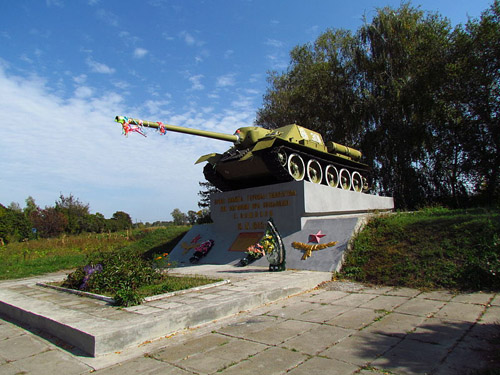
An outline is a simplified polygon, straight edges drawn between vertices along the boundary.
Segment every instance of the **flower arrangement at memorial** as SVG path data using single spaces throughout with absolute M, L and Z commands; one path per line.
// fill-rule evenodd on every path
M 269 271 L 280 271 L 285 269 L 285 249 L 281 238 L 273 223 L 272 219 L 269 219 L 267 224 L 266 231 L 262 238 L 254 245 L 248 247 L 245 257 L 241 259 L 237 266 L 243 267 L 265 256 L 268 258 L 270 264 Z
M 194 264 L 199 262 L 199 261 L 202 257 L 206 256 L 208 252 L 209 252 L 214 245 L 214 241 L 210 239 L 204 242 L 195 248 L 195 251 L 193 255 L 190 259 L 190 262 Z

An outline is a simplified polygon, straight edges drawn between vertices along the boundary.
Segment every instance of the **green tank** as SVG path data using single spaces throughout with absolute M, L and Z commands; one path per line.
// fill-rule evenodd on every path
M 295 124 L 288 125 L 271 130 L 260 127 L 241 127 L 232 135 L 189 128 L 118 116 L 114 119 L 122 125 L 127 133 L 131 126 L 140 131 L 140 126 L 154 128 L 163 132 L 170 131 L 194 135 L 231 142 L 233 146 L 223 154 L 213 153 L 202 156 L 195 163 L 207 162 L 204 168 L 205 178 L 220 190 L 227 191 L 291 181 L 295 180 L 299 181 L 304 180 L 317 184 L 323 184 L 331 187 L 362 192 L 367 190 L 367 165 L 360 162 L 362 156 L 360 151 L 332 142 L 324 142 L 320 134 Z

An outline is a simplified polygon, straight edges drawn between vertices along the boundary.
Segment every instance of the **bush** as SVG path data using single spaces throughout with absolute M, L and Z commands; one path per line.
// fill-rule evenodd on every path
M 140 303 L 140 299 L 137 293 L 138 288 L 150 284 L 158 282 L 162 279 L 163 275 L 156 265 L 154 260 L 146 259 L 134 252 L 121 249 L 110 252 L 92 254 L 87 259 L 86 265 L 79 267 L 72 273 L 68 277 L 62 286 L 69 288 L 90 291 L 94 293 L 112 295 L 117 305 L 124 306 L 134 305 Z M 163 259 L 167 258 L 168 254 L 164 254 Z

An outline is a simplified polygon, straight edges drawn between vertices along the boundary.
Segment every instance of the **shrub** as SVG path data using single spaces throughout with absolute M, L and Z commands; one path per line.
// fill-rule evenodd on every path
M 161 280 L 163 275 L 159 270 L 154 260 L 146 259 L 134 252 L 121 249 L 110 252 L 91 254 L 87 259 L 86 265 L 79 267 L 72 273 L 67 278 L 63 285 L 65 287 L 87 291 L 95 293 L 112 295 L 115 300 L 117 305 L 124 306 L 134 305 L 140 303 L 140 299 L 137 293 L 137 289 L 145 285 L 156 283 Z M 168 259 L 168 253 L 162 256 L 162 260 Z

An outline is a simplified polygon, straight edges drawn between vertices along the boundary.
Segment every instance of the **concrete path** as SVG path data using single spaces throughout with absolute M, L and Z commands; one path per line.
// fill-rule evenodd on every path
M 423 292 L 411 289 L 373 288 L 351 283 L 329 282 L 319 288 L 261 306 L 225 319 L 219 320 L 119 352 L 93 358 L 83 355 L 53 337 L 6 320 L 0 320 L 0 374 L 86 374 L 92 372 L 99 374 L 177 374 L 181 375 L 204 374 L 355 374 L 459 374 L 487 368 L 499 368 L 500 336 L 500 294 L 489 293 L 453 294 L 445 291 Z

